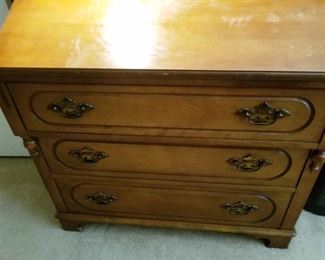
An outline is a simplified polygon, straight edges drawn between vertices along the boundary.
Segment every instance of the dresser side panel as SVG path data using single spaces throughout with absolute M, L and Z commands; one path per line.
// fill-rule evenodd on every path
M 0 106 L 8 122 L 11 129 L 15 135 L 20 136 L 22 137 L 27 135 L 25 127 L 17 109 L 12 99 L 5 83 L 0 83 Z
M 313 162 L 312 161 L 312 150 L 310 156 L 305 165 L 304 170 L 301 177 L 294 195 L 289 206 L 287 213 L 281 226 L 281 229 L 289 230 L 293 230 L 296 223 L 302 210 L 315 183 L 319 174 L 319 171 L 312 171 L 311 167 Z

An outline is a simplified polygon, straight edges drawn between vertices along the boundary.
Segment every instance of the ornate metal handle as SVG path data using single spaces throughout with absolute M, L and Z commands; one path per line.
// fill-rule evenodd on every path
M 94 202 L 99 205 L 108 205 L 113 202 L 119 199 L 118 198 L 118 197 L 114 195 L 110 195 L 100 192 L 99 192 L 86 196 L 87 199 Z
M 53 110 L 51 111 L 57 112 L 63 115 L 64 117 L 73 119 L 78 118 L 80 118 L 84 112 L 86 112 L 90 111 L 94 109 L 94 106 L 89 104 L 83 103 L 79 103 L 71 98 L 66 96 L 59 102 L 51 103 L 53 104 L 48 105 L 48 109 Z
M 71 155 L 77 158 L 83 162 L 86 163 L 96 163 L 100 160 L 108 157 L 109 156 L 107 153 L 100 151 L 96 151 L 87 146 L 86 146 L 78 150 L 72 150 L 68 153 Z
M 251 212 L 258 210 L 258 207 L 254 205 L 250 204 L 248 204 L 242 201 L 237 201 L 239 202 L 231 203 L 226 203 L 221 205 L 221 207 L 227 210 L 232 214 L 237 215 L 246 215 L 250 213 Z
M 258 171 L 260 168 L 272 165 L 272 161 L 271 161 L 267 159 L 257 159 L 255 155 L 249 154 L 239 158 L 231 158 L 226 161 L 231 164 L 235 169 L 239 171 L 252 172 Z
M 270 125 L 274 123 L 278 119 L 279 119 L 291 116 L 290 112 L 284 109 L 280 108 L 274 108 L 267 103 L 268 102 L 263 102 L 252 109 L 250 108 L 241 108 L 235 113 L 238 115 L 247 118 L 250 124 L 255 125 Z

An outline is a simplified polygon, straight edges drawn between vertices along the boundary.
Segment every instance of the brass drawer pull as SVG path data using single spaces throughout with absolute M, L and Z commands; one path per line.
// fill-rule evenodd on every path
M 94 109 L 94 106 L 86 103 L 79 103 L 71 98 L 66 96 L 60 102 L 56 102 L 49 105 L 48 104 L 48 109 L 53 110 L 51 111 L 57 112 L 63 115 L 64 117 L 73 119 L 78 118 L 80 118 L 84 112 L 86 112 L 90 111 Z
M 118 198 L 118 197 L 114 195 L 108 195 L 104 193 L 100 192 L 99 192 L 92 194 L 85 197 L 90 201 L 92 201 L 99 205 L 108 205 L 113 202 L 119 199 Z
M 78 150 L 72 150 L 68 153 L 71 155 L 77 158 L 83 162 L 86 163 L 96 163 L 101 160 L 107 158 L 109 155 L 107 153 L 100 151 L 96 151 L 87 146 L 86 146 Z
M 255 125 L 270 125 L 274 123 L 278 119 L 288 117 L 292 114 L 290 112 L 284 109 L 280 108 L 274 108 L 267 103 L 268 102 L 263 102 L 252 109 L 250 108 L 241 108 L 235 113 L 238 115 L 247 118 L 250 124 Z
M 272 165 L 272 161 L 271 161 L 267 159 L 257 159 L 255 155 L 249 154 L 239 158 L 231 158 L 226 161 L 231 164 L 235 169 L 239 171 L 250 172 L 254 172 L 259 170 L 260 168 L 270 166 L 268 165 Z
M 254 205 L 250 204 L 248 204 L 242 201 L 237 201 L 239 202 L 231 203 L 226 203 L 221 205 L 221 207 L 227 210 L 232 214 L 237 215 L 246 215 L 250 213 L 251 212 L 258 210 L 258 207 Z

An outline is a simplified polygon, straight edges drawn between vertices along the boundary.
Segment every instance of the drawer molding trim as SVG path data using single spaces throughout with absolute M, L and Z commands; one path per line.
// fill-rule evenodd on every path
M 202 216 L 191 216 L 175 214 L 175 212 L 172 214 L 151 213 L 138 211 L 126 210 L 119 210 L 108 207 L 110 203 L 119 200 L 119 203 L 123 203 L 123 198 L 128 200 L 125 195 L 116 193 L 113 195 L 109 195 L 113 192 L 104 192 L 106 186 L 102 183 L 83 182 L 71 187 L 69 194 L 73 202 L 80 207 L 89 211 L 97 212 L 106 215 L 108 214 L 112 216 L 131 216 L 143 218 L 158 217 L 169 219 L 175 218 L 176 219 L 186 219 L 195 221 L 199 220 L 208 223 L 231 223 L 236 224 L 245 223 L 246 226 L 248 223 L 255 224 L 264 222 L 268 220 L 276 213 L 277 209 L 276 203 L 268 195 L 257 193 L 252 191 L 248 191 L 243 195 L 249 196 L 261 202 L 264 206 L 269 207 L 266 214 L 262 214 L 260 218 L 252 219 L 248 219 L 246 216 L 249 212 L 257 211 L 257 209 L 262 210 L 262 208 L 248 203 L 239 206 L 248 208 L 246 209 L 242 209 L 242 213 L 248 210 L 250 211 L 246 214 L 231 214 L 236 219 L 229 219 L 229 216 L 220 217 L 217 219 L 211 217 L 205 217 L 203 213 Z M 137 196 L 141 190 L 154 191 L 154 192 L 161 191 L 161 193 L 166 195 L 166 192 L 174 192 L 176 196 L 178 194 L 183 196 L 187 194 L 191 196 L 195 195 L 198 196 L 208 196 L 215 195 L 218 199 L 217 195 L 228 194 L 234 195 L 235 194 L 239 195 L 240 191 L 227 191 L 223 190 L 209 191 L 202 191 L 195 188 L 185 190 L 180 188 L 162 187 L 157 186 L 153 188 L 147 186 L 129 185 L 126 187 L 131 190 L 132 196 Z M 87 187 L 95 186 L 99 189 L 92 194 L 88 194 L 92 192 L 87 192 L 78 199 L 76 194 L 81 193 L 84 187 L 87 191 Z M 127 186 L 114 183 L 108 183 L 106 184 L 113 188 L 121 188 Z M 95 202 L 94 207 L 86 205 L 88 200 Z M 108 202 L 99 203 L 101 199 L 108 200 Z M 226 209 L 221 205 L 227 205 L 227 201 L 219 206 L 220 207 Z M 215 208 L 219 207 L 216 198 Z M 72 209 L 69 210 L 72 212 L 77 213 Z M 88 199 L 90 195 L 93 198 Z M 233 205 L 234 208 L 239 205 Z M 171 205 L 174 202 L 170 201 Z M 243 220 L 239 218 L 244 217 Z
M 236 129 L 230 128 L 219 128 L 207 127 L 203 128 L 179 126 L 158 126 L 150 125 L 152 126 L 138 125 L 126 125 L 119 123 L 104 124 L 94 123 L 89 124 L 73 122 L 69 127 L 95 128 L 100 127 L 112 128 L 135 129 L 161 129 L 170 130 L 205 131 L 213 133 L 218 132 L 237 132 L 248 133 L 261 132 L 271 134 L 280 135 L 286 133 L 295 133 L 303 130 L 311 124 L 315 116 L 315 109 L 312 103 L 307 98 L 296 96 L 281 96 L 283 97 L 269 95 L 265 97 L 254 95 L 247 95 L 243 96 L 227 95 L 222 94 L 218 95 L 211 95 L 199 93 L 195 94 L 179 93 L 135 92 L 120 92 L 114 91 L 96 92 L 92 91 L 91 94 L 101 96 L 110 96 L 116 98 L 123 96 L 128 97 L 141 98 L 148 97 L 161 97 L 166 96 L 166 101 L 170 99 L 169 97 L 199 98 L 216 99 L 222 100 L 226 98 L 233 99 L 239 99 L 255 101 L 266 100 L 267 103 L 272 102 L 283 101 L 299 104 L 305 108 L 308 115 L 296 128 L 288 130 L 278 130 L 255 128 Z M 38 102 L 37 100 L 42 99 L 41 95 L 53 94 L 57 95 L 64 93 L 56 90 L 50 90 L 46 91 L 42 90 L 38 90 L 31 94 L 29 98 L 29 109 L 37 119 L 48 125 L 66 127 L 67 122 L 63 122 L 57 121 L 53 118 L 44 118 L 43 112 L 39 113 L 36 111 L 38 110 L 35 106 Z M 90 93 L 87 91 L 69 91 L 69 96 L 79 95 L 84 96 Z M 232 111 L 235 117 L 240 109 L 237 111 Z M 66 97 L 62 94 L 62 98 Z
M 73 164 L 65 159 L 66 158 L 58 153 L 58 148 L 66 143 L 84 144 L 88 147 L 98 144 L 117 145 L 123 146 L 124 145 L 136 147 L 138 145 L 150 147 L 163 147 L 178 148 L 209 149 L 213 148 L 218 149 L 227 148 L 223 146 L 202 146 L 174 144 L 156 143 L 144 143 L 140 142 L 128 143 L 109 141 L 103 142 L 99 141 L 76 139 L 59 139 L 52 144 L 51 152 L 56 160 L 65 167 L 73 170 L 97 172 L 126 173 L 155 174 L 162 175 L 168 175 L 172 176 L 176 175 L 183 176 L 199 176 L 189 171 L 185 172 L 187 173 L 174 171 L 172 172 L 165 172 L 152 170 L 148 171 L 121 169 L 99 169 L 95 167 L 91 167 L 91 169 L 83 168 L 82 164 Z M 280 171 L 265 178 L 262 180 L 274 180 L 280 178 L 289 172 L 292 166 L 292 157 L 286 150 L 275 148 L 270 149 L 266 148 L 255 148 L 255 150 L 264 151 L 270 150 L 277 151 L 286 162 L 285 166 Z M 258 175 L 254 178 L 253 174 L 258 171 L 242 171 L 243 175 L 247 172 L 248 175 L 241 177 L 237 174 L 232 176 L 226 175 L 217 176 L 209 173 L 199 175 L 200 177 L 215 178 L 221 178 L 225 177 L 233 179 L 241 179 L 246 180 L 246 178 L 259 180 Z M 262 159 L 257 159 L 256 163 L 258 167 L 262 168 L 263 167 L 270 166 L 274 163 L 270 160 Z M 238 169 L 232 164 L 236 164 L 235 160 L 239 160 L 244 157 L 251 154 L 246 154 L 241 158 L 234 157 L 224 161 L 225 165 L 232 165 L 234 169 L 231 171 L 237 171 Z M 104 159 L 112 155 L 105 152 L 99 152 L 104 154 L 103 160 Z M 231 147 L 234 149 L 249 149 L 249 147 Z M 79 152 L 79 149 L 72 149 L 69 153 Z M 105 162 L 98 162 L 99 164 Z M 254 154 L 251 156 L 255 156 L 255 152 Z

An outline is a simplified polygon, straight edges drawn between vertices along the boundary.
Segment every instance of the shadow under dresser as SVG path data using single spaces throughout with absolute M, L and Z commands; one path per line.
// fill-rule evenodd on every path
M 162 1 L 134 1 L 131 8 L 123 1 L 100 1 L 95 6 L 91 0 L 74 1 L 36 1 L 16 0 L 0 33 L 0 105 L 14 133 L 22 137 L 57 209 L 56 215 L 65 230 L 79 230 L 82 225 L 93 222 L 184 228 L 245 234 L 265 240 L 268 246 L 286 248 L 295 234 L 294 226 L 325 161 L 325 36 L 324 31 L 325 7 L 322 1 L 228 1 L 222 7 L 218 1 L 178 1 L 176 5 Z M 296 12 L 304 9 L 303 17 Z

